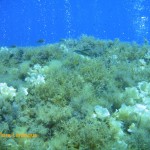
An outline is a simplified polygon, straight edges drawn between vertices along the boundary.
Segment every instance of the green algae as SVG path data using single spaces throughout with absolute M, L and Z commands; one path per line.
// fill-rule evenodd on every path
M 150 82 L 150 58 L 149 52 L 150 46 L 147 44 L 139 45 L 135 43 L 128 43 L 122 42 L 117 39 L 113 41 L 101 40 L 83 35 L 80 39 L 72 39 L 64 40 L 59 43 L 36 47 L 29 47 L 7 48 L 4 50 L 0 49 L 0 83 L 7 83 L 8 87 L 13 86 L 16 90 L 16 95 L 11 100 L 3 98 L 3 94 L 1 91 L 0 104 L 0 132 L 4 134 L 22 133 L 27 134 L 38 134 L 37 138 L 20 138 L 14 137 L 8 138 L 0 137 L 0 145 L 1 149 L 21 150 L 24 149 L 32 150 L 36 149 L 45 150 L 99 150 L 122 149 L 143 150 L 148 149 L 150 141 L 149 136 L 149 126 L 138 126 L 139 118 L 135 119 L 134 115 L 123 114 L 121 118 L 121 109 L 119 113 L 117 111 L 122 108 L 122 104 L 129 106 L 138 103 L 142 103 L 143 97 L 135 98 L 133 90 L 126 92 L 126 88 L 133 89 L 137 86 L 140 81 Z M 97 118 L 93 108 L 97 105 L 107 108 L 110 113 L 110 117 L 103 119 Z M 133 122 L 137 128 L 132 133 L 128 132 L 128 128 Z M 149 104 L 147 104 L 148 111 L 150 111 Z M 139 142 L 139 134 L 142 135 Z M 132 98 L 133 103 L 129 103 Z

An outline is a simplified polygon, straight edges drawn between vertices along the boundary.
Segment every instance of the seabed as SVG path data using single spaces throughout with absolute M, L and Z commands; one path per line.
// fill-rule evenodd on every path
M 148 42 L 140 45 L 134 42 L 132 43 L 122 42 L 117 39 L 113 40 L 102 40 L 87 36 L 83 36 L 78 39 L 62 39 L 59 43 L 51 44 L 35 47 L 16 47 L 12 48 L 4 47 L 0 47 L 0 149 L 3 150 L 120 150 L 149 150 L 150 146 L 150 56 L 150 46 Z

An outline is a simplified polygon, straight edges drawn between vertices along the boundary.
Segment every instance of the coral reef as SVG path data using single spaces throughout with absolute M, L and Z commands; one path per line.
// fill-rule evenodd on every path
M 58 43 L 35 47 L 17 47 L 13 48 L 1 47 L 0 50 L 0 150 L 21 150 L 25 149 L 30 150 L 116 150 L 120 149 L 125 150 L 148 150 L 150 146 L 150 81 L 150 45 L 147 44 L 139 45 L 134 42 L 130 43 L 121 42 L 117 38 L 113 41 L 109 40 L 101 40 L 88 36 L 84 35 L 78 39 L 65 39 Z

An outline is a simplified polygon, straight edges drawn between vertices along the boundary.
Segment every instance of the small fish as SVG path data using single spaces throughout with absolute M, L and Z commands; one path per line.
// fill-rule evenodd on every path
M 90 54 L 91 53 L 88 51 L 92 51 L 89 49 L 85 49 L 83 50 L 77 50 L 73 51 L 75 52 L 82 55 L 89 56 Z
M 66 39 L 63 39 L 63 38 L 58 41 L 62 42 L 66 42 Z
M 9 48 L 16 48 L 18 46 L 14 45 L 10 45 Z
M 40 44 L 45 43 L 45 40 L 44 39 L 40 39 L 36 41 L 38 42 L 36 43 L 42 43 Z

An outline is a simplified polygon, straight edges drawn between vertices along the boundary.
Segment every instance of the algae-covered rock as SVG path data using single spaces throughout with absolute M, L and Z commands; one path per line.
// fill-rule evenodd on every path
M 128 43 L 122 42 L 117 39 L 113 41 L 96 39 L 93 37 L 83 36 L 78 39 L 65 39 L 58 43 L 35 47 L 17 47 L 13 49 L 5 47 L 0 48 L 0 143 L 1 149 L 13 149 L 20 150 L 25 149 L 30 150 L 43 150 L 47 149 L 52 150 L 58 150 L 62 149 L 67 150 L 116 150 L 120 149 L 127 150 L 145 150 L 149 146 L 150 140 L 149 136 L 150 124 L 150 88 L 149 69 L 150 65 L 149 58 L 149 45 L 139 45 L 135 43 Z M 2 137 L 14 134 L 18 134 L 19 138 L 13 138 L 5 139 Z M 22 138 L 23 135 L 27 137 Z

